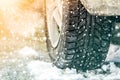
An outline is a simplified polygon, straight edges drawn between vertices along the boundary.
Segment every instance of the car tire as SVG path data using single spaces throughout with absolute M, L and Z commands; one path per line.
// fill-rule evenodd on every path
M 63 0 L 62 9 L 62 13 L 61 18 L 62 16 L 62 26 L 60 30 L 58 26 L 59 37 L 59 39 L 57 44 L 54 48 L 52 43 L 53 43 L 52 39 L 50 39 L 51 32 L 49 32 L 49 29 L 54 26 L 50 26 L 48 23 L 54 23 L 54 25 L 56 28 L 58 25 L 56 21 L 54 20 L 50 20 L 50 16 L 52 15 L 48 13 L 50 13 L 49 10 L 45 10 L 47 11 L 47 25 L 48 29 L 47 36 L 47 45 L 49 54 L 52 61 L 54 65 L 61 69 L 72 68 L 76 69 L 77 71 L 81 70 L 83 71 L 96 69 L 101 67 L 104 62 L 109 48 L 111 35 L 112 33 L 112 21 L 107 18 L 108 17 L 102 16 L 97 16 L 89 14 L 87 10 L 85 8 L 81 3 L 80 0 Z M 53 35 L 55 34 L 53 31 Z

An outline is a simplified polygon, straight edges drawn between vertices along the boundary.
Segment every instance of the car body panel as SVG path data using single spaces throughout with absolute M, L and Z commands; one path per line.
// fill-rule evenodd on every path
M 120 0 L 80 0 L 81 2 L 90 14 L 96 15 L 100 15 L 111 16 L 120 15 Z

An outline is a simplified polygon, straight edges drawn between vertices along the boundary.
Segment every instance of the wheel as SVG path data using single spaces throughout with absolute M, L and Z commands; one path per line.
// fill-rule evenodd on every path
M 107 54 L 110 43 L 110 41 L 112 30 L 112 24 L 111 20 L 108 20 L 107 17 L 101 16 L 97 16 L 89 14 L 85 8 L 80 2 L 80 0 L 51 0 L 51 4 L 50 2 L 48 2 L 46 10 L 47 12 L 47 33 L 48 37 L 47 39 L 47 43 L 49 54 L 54 65 L 62 69 L 71 68 L 75 68 L 78 72 L 78 70 L 82 70 L 83 71 L 96 69 L 101 67 L 102 63 L 103 64 Z M 52 3 L 56 4 L 58 5 L 53 5 Z M 52 9 L 51 7 L 52 4 Z

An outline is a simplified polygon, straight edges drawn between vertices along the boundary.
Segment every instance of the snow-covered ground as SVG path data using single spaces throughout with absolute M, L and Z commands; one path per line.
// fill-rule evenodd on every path
M 115 66 L 116 65 L 111 64 L 110 67 L 110 72 L 108 75 L 107 73 L 105 74 L 102 73 L 100 74 L 101 69 L 99 69 L 95 71 L 89 71 L 85 73 L 81 72 L 80 73 L 76 73 L 76 70 L 72 69 L 73 70 L 68 69 L 64 70 L 61 70 L 55 67 L 53 67 L 51 63 L 43 62 L 44 61 L 39 61 L 35 60 L 37 61 L 30 61 L 32 62 L 28 63 L 28 66 L 27 66 L 31 74 L 34 76 L 35 80 L 119 80 L 120 78 L 119 73 L 120 75 L 120 69 Z M 103 69 L 105 69 L 109 66 L 103 66 Z
M 76 73 L 76 70 L 72 69 L 73 70 L 68 69 L 64 70 L 58 69 L 57 67 L 53 66 L 47 54 L 48 53 L 38 52 L 32 48 L 26 46 L 26 47 L 23 48 L 19 50 L 12 52 L 7 56 L 9 57 L 3 58 L 1 60 L 0 65 L 3 65 L 3 67 L 0 67 L 0 80 L 120 80 L 120 75 L 119 77 L 120 72 L 120 68 L 116 67 L 112 62 L 110 65 L 104 65 L 102 68 L 102 69 L 95 70 L 86 72 L 87 73 L 79 72 L 81 73 Z M 120 48 L 119 46 L 111 45 L 109 52 L 109 54 L 116 54 L 120 53 Z M 108 70 L 109 67 L 109 70 L 107 73 L 101 73 L 103 68 L 104 71 L 106 71 Z M 108 56 L 109 58 L 109 55 Z

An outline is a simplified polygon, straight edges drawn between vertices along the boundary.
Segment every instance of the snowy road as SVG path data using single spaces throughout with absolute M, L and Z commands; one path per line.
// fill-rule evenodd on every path
M 120 75 L 120 69 L 115 66 L 112 64 L 111 65 L 110 70 L 110 74 L 101 74 L 98 72 L 102 71 L 100 69 L 96 71 L 91 71 L 86 73 L 80 72 L 78 75 L 74 69 L 72 70 L 68 69 L 64 70 L 61 70 L 55 67 L 54 66 L 53 68 L 51 63 L 48 63 L 40 61 L 33 61 L 29 63 L 28 66 L 29 69 L 32 74 L 35 78 L 35 80 L 120 80 L 119 73 Z M 108 66 L 104 66 L 104 70 L 106 67 Z
M 33 49 L 29 47 L 25 47 L 21 49 L 20 50 L 9 53 L 9 54 L 6 58 L 6 53 L 4 53 L 3 57 L 0 58 L 1 59 L 0 66 L 1 64 L 0 71 L 0 80 L 120 80 L 119 73 L 120 75 L 120 68 L 117 67 L 111 63 L 110 68 L 110 69 L 109 73 L 104 74 L 99 72 L 101 72 L 101 69 L 100 69 L 93 71 L 89 71 L 85 73 L 81 72 L 78 75 L 74 69 L 70 70 L 69 69 L 63 70 L 59 69 L 54 66 L 53 66 L 48 57 L 47 53 L 39 52 L 38 52 Z M 116 54 L 120 53 L 120 49 L 119 46 L 111 45 L 111 47 L 109 51 L 109 53 L 113 55 L 112 53 Z M 108 66 L 109 65 L 104 65 L 103 68 L 105 70 L 107 70 Z

